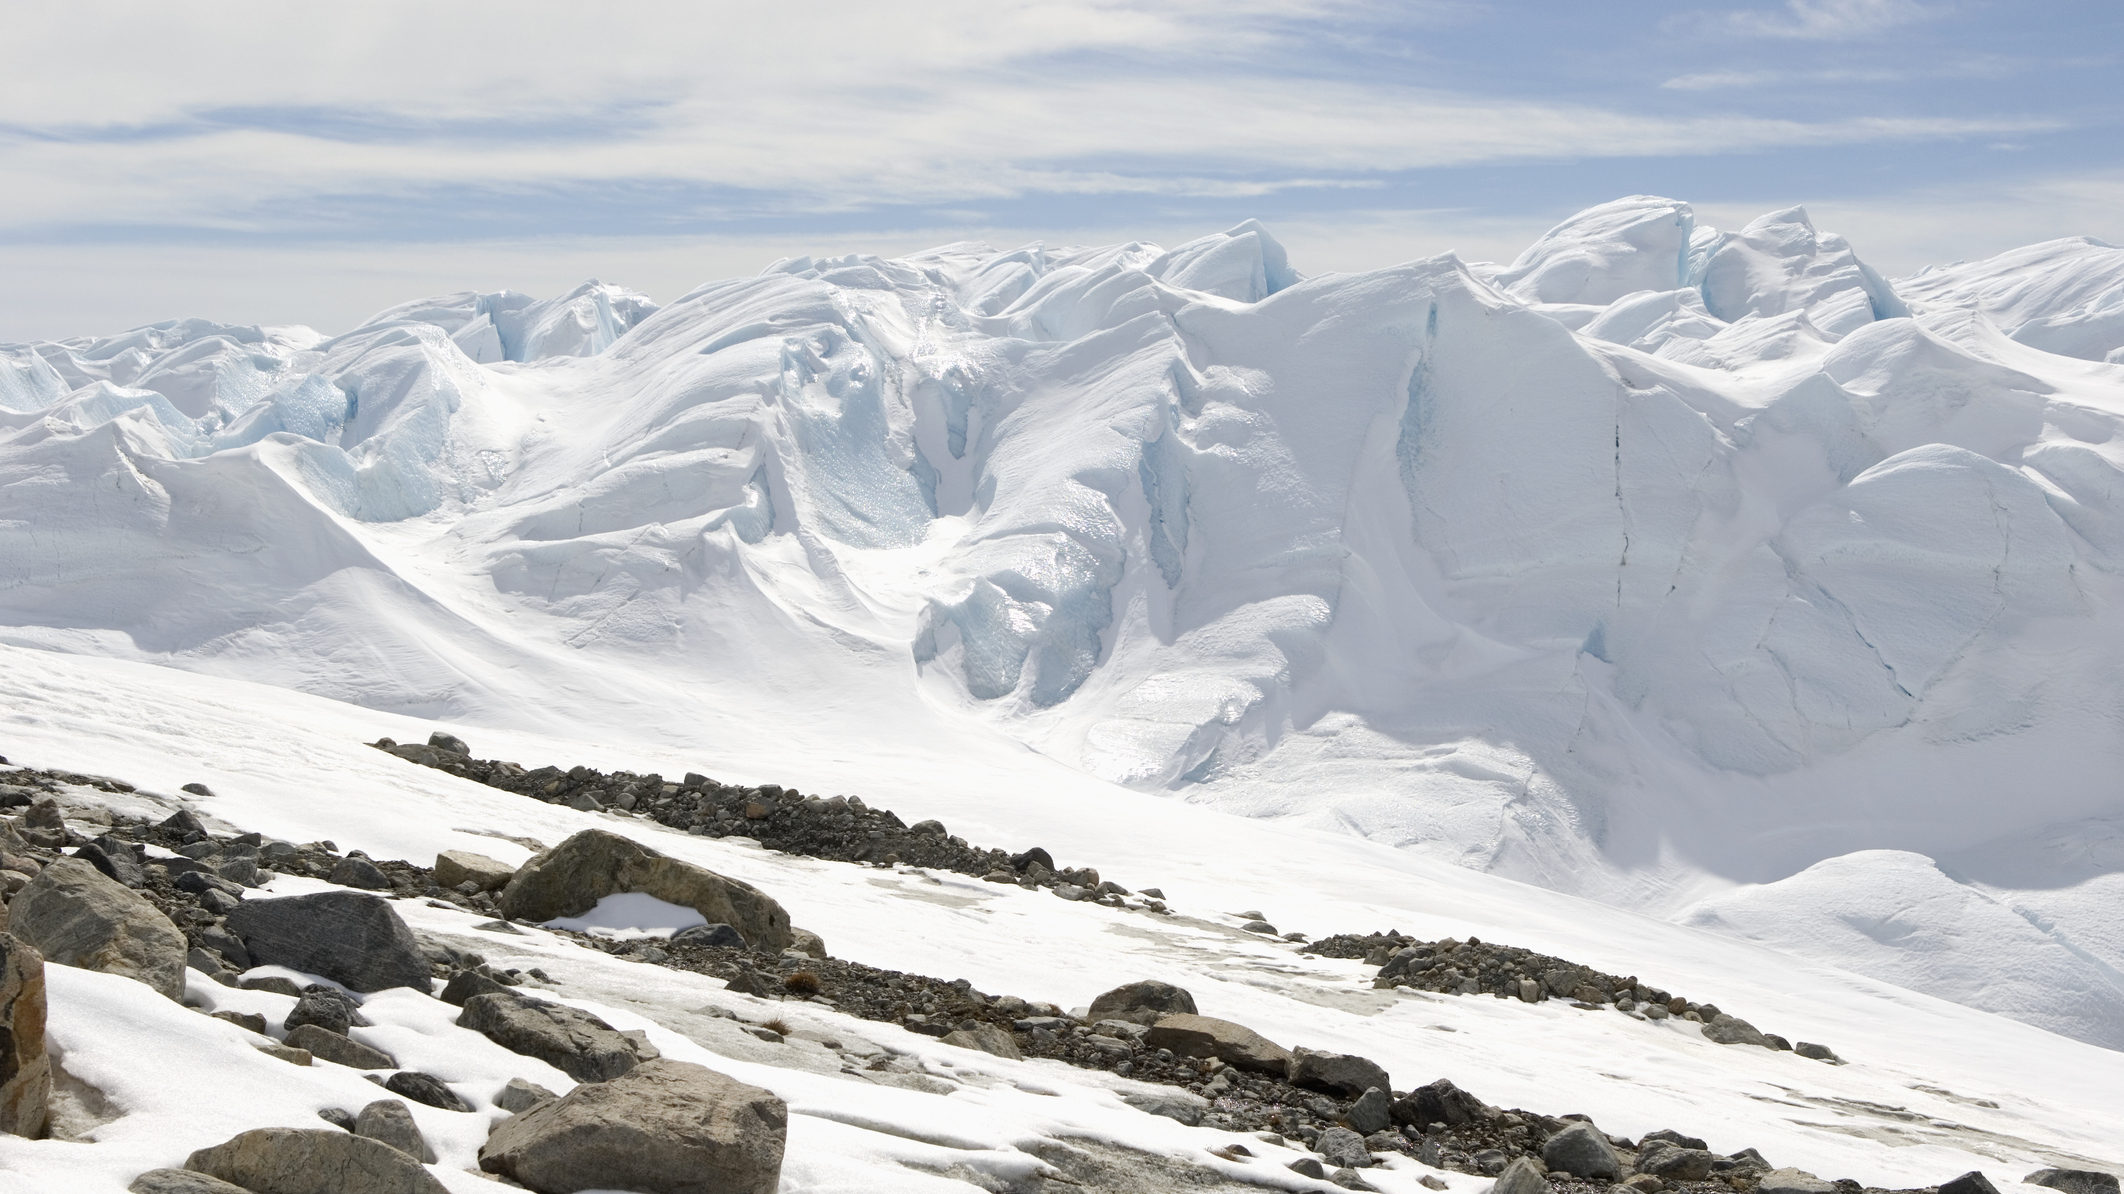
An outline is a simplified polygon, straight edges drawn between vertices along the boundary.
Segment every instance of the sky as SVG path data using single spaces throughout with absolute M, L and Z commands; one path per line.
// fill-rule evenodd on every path
M 550 296 L 592 275 L 668 300 L 706 280 L 754 272 L 783 255 L 904 252 L 950 241 L 1170 244 L 1259 217 L 1286 243 L 1301 273 L 1364 269 L 1453 250 L 1469 260 L 1506 260 L 1570 212 L 1632 192 L 1680 197 L 1721 228 L 1798 202 L 1888 275 L 2070 234 L 2124 242 L 2124 10 L 2115 0 L 1749 0 L 1739 4 L 1321 0 L 996 0 L 562 3 L 412 0 L 28 4 L 6 6 L 9 59 L 0 95 L 0 342 L 100 333 L 179 315 L 343 331 L 379 308 L 428 293 L 506 287 Z

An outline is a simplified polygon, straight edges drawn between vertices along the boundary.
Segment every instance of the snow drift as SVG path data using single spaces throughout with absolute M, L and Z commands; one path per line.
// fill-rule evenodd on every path
M 2124 1048 L 2124 947 L 2099 911 L 2124 878 L 2074 843 L 2115 834 L 2119 765 L 2124 377 L 2124 278 L 2108 246 L 2063 241 L 1890 283 L 1796 207 L 1720 233 L 1670 199 L 1631 197 L 1574 216 L 1503 268 L 1442 258 L 1306 279 L 1256 223 L 1169 249 L 950 246 L 905 258 L 794 259 L 663 305 L 594 282 L 549 303 L 470 292 L 403 305 L 342 336 L 175 321 L 111 338 L 0 348 L 0 617 L 6 641 L 243 675 L 394 711 L 641 740 L 704 742 L 800 781 L 812 756 L 939 760 L 996 735 L 1121 785 L 1349 830 L 1472 866 L 1734 930 Z M 1789 931 L 1887 901 L 1978 928 L 1931 935 Z M 2048 1002 L 2001 976 L 2040 974 Z M 1954 959 L 1913 969 L 1912 944 Z

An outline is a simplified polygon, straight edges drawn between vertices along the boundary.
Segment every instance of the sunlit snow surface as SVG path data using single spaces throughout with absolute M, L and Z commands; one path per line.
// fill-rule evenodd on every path
M 1362 1053 L 1386 1066 L 1398 1088 L 1447 1077 L 1491 1101 L 1550 1114 L 1587 1113 L 1610 1133 L 1682 1128 L 1723 1152 L 1756 1147 L 1774 1162 L 1891 1188 L 1923 1186 L 1980 1167 L 2004 1188 L 2040 1166 L 2124 1163 L 2124 1055 L 1735 939 L 1465 869 L 1347 835 L 1236 818 L 1188 802 L 1144 800 L 1030 754 L 973 746 L 964 759 L 879 767 L 870 791 L 907 817 L 936 817 L 973 841 L 1040 845 L 1130 886 L 1162 886 L 1175 915 L 1115 910 L 961 876 L 823 862 L 524 799 L 360 746 L 373 737 L 421 738 L 430 724 L 254 685 L 120 662 L 0 648 L 0 736 L 17 762 L 104 769 L 165 793 L 198 780 L 215 793 L 192 802 L 204 816 L 290 840 L 328 839 L 378 858 L 428 859 L 443 849 L 474 849 L 513 863 L 581 828 L 603 827 L 762 887 L 838 956 L 1077 1008 L 1115 984 L 1148 976 L 1184 984 L 1205 1012 L 1238 1020 L 1283 1043 Z M 512 935 L 478 929 L 484 917 L 410 898 L 394 905 L 416 930 L 556 981 L 535 991 L 590 1008 L 620 1029 L 645 1029 L 659 1050 L 776 1090 L 792 1107 L 784 1193 L 974 1190 L 944 1171 L 997 1180 L 1033 1168 L 1042 1141 L 1098 1139 L 1171 1156 L 1273 1188 L 1331 1192 L 1284 1169 L 1293 1153 L 1246 1136 L 1182 1126 L 1125 1106 L 1126 1079 L 1046 1061 L 1009 1062 L 804 1002 L 763 1001 L 725 991 L 719 981 L 609 956 L 531 927 Z M 381 1094 L 357 1072 L 325 1063 L 297 1068 L 254 1051 L 241 1029 L 184 1009 L 130 980 L 52 966 L 52 1036 L 68 1072 L 101 1088 L 120 1112 L 87 1143 L 0 1138 L 0 1192 L 117 1194 L 132 1175 L 254 1126 L 316 1127 L 319 1107 L 358 1108 Z M 1548 951 L 1718 1003 L 1771 1030 L 1836 1047 L 1846 1066 L 1703 1040 L 1696 1026 L 1539 1003 L 1373 990 L 1361 963 L 1314 958 L 1240 929 L 1242 909 L 1315 934 L 1395 926 L 1429 937 L 1471 934 Z M 451 1025 L 460 1009 L 400 988 L 369 996 L 356 1037 L 448 1082 L 475 1113 L 410 1108 L 439 1155 L 438 1175 L 463 1194 L 495 1188 L 469 1173 L 508 1077 L 567 1090 L 565 1075 Z M 616 749 L 539 734 L 486 730 L 480 744 L 505 754 L 552 748 L 594 764 L 678 773 L 699 760 L 693 751 Z M 223 988 L 195 973 L 190 993 L 211 1007 L 285 1018 L 291 997 Z M 897 1086 L 843 1056 L 887 1054 L 931 1081 Z M 1387 1194 L 1421 1194 L 1422 1168 L 1406 1161 L 1366 1177 Z M 794 1029 L 783 1045 L 754 1040 L 718 1011 Z M 1456 1194 L 1483 1194 L 1489 1178 L 1443 1174 Z M 1208 1152 L 1238 1138 L 1256 1155 L 1242 1164 Z M 318 890 L 326 884 L 283 876 L 272 895 Z
M 622 939 L 656 936 L 667 937 L 683 929 L 706 924 L 706 918 L 694 909 L 671 903 L 641 892 L 623 892 L 604 896 L 590 909 L 579 916 L 561 917 L 545 922 L 545 927 L 585 932 Z
M 1676 201 L 1635 196 L 1574 216 L 1506 267 L 1439 259 L 1306 279 L 1256 224 L 1171 249 L 949 246 L 903 259 L 797 259 L 656 306 L 596 283 L 552 301 L 469 293 L 405 304 L 340 337 L 183 321 L 98 339 L 0 349 L 0 640 L 265 681 L 378 709 L 536 734 L 513 758 L 570 764 L 558 741 L 681 754 L 716 775 L 872 794 L 906 783 L 993 788 L 1026 747 L 1095 781 L 1363 836 L 1422 855 L 1742 935 L 2124 1048 L 2124 873 L 2118 568 L 2124 563 L 2124 322 L 2117 249 L 2066 240 L 1890 283 L 1796 208 L 1720 233 Z

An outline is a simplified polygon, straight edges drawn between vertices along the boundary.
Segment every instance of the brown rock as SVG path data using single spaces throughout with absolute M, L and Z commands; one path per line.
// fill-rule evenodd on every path
M 43 1137 L 48 1126 L 51 1067 L 45 1043 L 46 1001 L 43 960 L 36 950 L 11 935 L 0 933 L 0 1131 L 32 1138 Z
M 580 832 L 529 860 L 506 885 L 499 900 L 505 916 L 538 922 L 584 914 L 606 895 L 636 891 L 698 911 L 708 923 L 731 924 L 755 950 L 776 954 L 792 945 L 790 917 L 776 900 L 750 885 L 668 857 L 617 834 L 595 829 Z
M 1239 1068 L 1281 1077 L 1286 1074 L 1292 1053 L 1249 1029 L 1232 1022 L 1200 1015 L 1176 1014 L 1158 1020 L 1145 1035 L 1144 1044 L 1149 1049 L 1168 1048 L 1181 1057 L 1214 1057 Z
M 9 932 L 37 950 L 46 961 L 132 978 L 175 1000 L 183 998 L 187 939 L 165 915 L 140 896 L 78 858 L 60 858 L 47 865 L 15 898 L 9 908 Z
M 254 1194 L 448 1194 L 447 1188 L 414 1158 L 389 1145 L 334 1129 L 265 1128 L 243 1132 L 222 1144 L 192 1153 L 185 1168 L 233 1183 Z

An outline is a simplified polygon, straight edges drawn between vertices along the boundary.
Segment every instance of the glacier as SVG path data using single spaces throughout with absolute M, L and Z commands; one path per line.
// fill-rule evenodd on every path
M 2124 250 L 2073 239 L 1887 280 L 1797 207 L 1719 232 L 1675 199 L 1635 195 L 1579 213 L 1506 265 L 1434 259 L 1307 278 L 1259 222 L 1169 248 L 949 245 L 905 257 L 792 258 L 665 303 L 594 281 L 554 300 L 469 291 L 395 306 L 345 334 L 179 320 L 101 338 L 0 346 L 0 642 L 245 678 L 414 716 L 620 742 L 709 748 L 733 771 L 807 783 L 860 761 L 916 773 L 987 752 L 1031 751 L 1112 786 L 1365 837 L 1434 858 L 1758 940 L 2099 1044 L 2124 1049 L 2123 833 L 2124 702 L 2112 678 L 2124 661 Z

